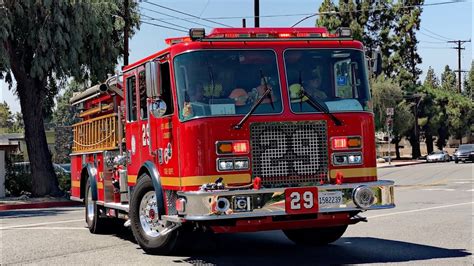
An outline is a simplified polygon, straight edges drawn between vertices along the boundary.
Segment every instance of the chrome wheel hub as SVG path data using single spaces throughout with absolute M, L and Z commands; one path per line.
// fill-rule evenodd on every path
M 92 196 L 91 189 L 89 186 L 88 190 L 87 203 L 87 216 L 88 220 L 92 222 L 94 218 L 95 215 L 94 210 L 94 203 L 92 199 Z
M 143 197 L 140 203 L 139 209 L 140 221 L 141 226 L 143 230 L 148 236 L 153 237 L 158 237 L 160 234 L 158 230 L 159 226 L 159 215 L 156 198 L 156 195 L 154 191 L 148 191 Z

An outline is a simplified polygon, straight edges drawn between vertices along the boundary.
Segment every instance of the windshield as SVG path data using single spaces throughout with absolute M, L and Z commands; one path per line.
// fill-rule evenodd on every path
M 178 95 L 179 117 L 183 120 L 199 117 L 234 115 L 243 115 L 247 113 L 255 102 L 266 90 L 265 85 L 271 89 L 271 95 L 265 98 L 255 111 L 256 114 L 282 113 L 281 93 L 275 52 L 266 50 L 207 50 L 190 52 L 177 56 L 174 60 L 174 65 Z
M 295 50 L 293 49 L 285 51 L 284 56 L 288 86 L 288 92 L 291 104 L 291 110 L 294 112 L 320 112 L 308 104 L 308 98 L 301 94 L 302 89 L 308 94 L 317 100 L 324 103 L 331 112 L 338 111 L 361 111 L 368 110 L 368 102 L 370 99 L 370 95 L 364 55 L 362 51 L 345 49 L 334 50 L 324 49 L 309 49 Z
M 466 145 L 460 145 L 458 150 L 461 151 L 463 151 L 474 150 L 474 145 L 470 144 L 472 145 L 468 144 L 464 144 Z

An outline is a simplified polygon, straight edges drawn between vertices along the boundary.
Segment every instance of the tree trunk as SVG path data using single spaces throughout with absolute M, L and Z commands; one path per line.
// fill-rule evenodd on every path
M 433 137 L 431 134 L 426 134 L 426 138 L 425 142 L 427 147 L 427 153 L 430 154 L 432 153 L 434 149 L 433 142 L 434 142 Z
M 412 147 L 412 159 L 416 159 L 420 157 L 421 155 L 420 148 L 420 144 L 417 140 L 416 134 L 412 131 L 411 135 L 410 133 L 409 141 Z
M 393 139 L 393 142 L 395 145 L 396 159 L 401 159 L 399 148 L 400 149 L 399 143 L 400 141 L 401 140 L 397 137 Z
M 43 102 L 45 98 L 45 82 L 31 77 L 19 69 L 11 67 L 17 82 L 17 89 L 25 127 L 25 138 L 30 165 L 32 178 L 32 192 L 33 196 L 46 196 L 44 195 L 58 196 L 62 194 L 58 186 L 58 181 L 52 163 L 51 154 L 48 148 L 44 126 L 43 113 Z

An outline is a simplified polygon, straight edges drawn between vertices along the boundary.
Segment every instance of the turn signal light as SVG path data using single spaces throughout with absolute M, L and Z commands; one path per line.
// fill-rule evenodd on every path
M 348 149 L 361 148 L 362 144 L 362 141 L 360 136 L 352 136 L 348 137 L 336 137 L 332 138 L 332 145 L 333 149 L 339 150 L 342 149 Z
M 249 152 L 249 142 L 245 140 L 240 140 L 242 141 L 230 141 L 216 142 L 216 150 L 217 154 L 221 155 L 240 154 L 248 154 Z

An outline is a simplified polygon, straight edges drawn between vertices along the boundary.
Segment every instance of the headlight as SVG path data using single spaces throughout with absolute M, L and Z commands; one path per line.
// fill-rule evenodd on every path
M 349 154 L 348 159 L 349 164 L 361 164 L 362 162 L 362 156 L 360 155 L 350 155 Z
M 234 169 L 237 170 L 244 170 L 249 169 L 249 160 L 246 158 L 238 158 L 234 160 Z
M 232 159 L 219 159 L 218 162 L 218 170 L 221 171 L 226 171 L 233 170 L 234 166 L 234 163 Z
M 353 153 L 334 153 L 333 156 L 333 165 L 358 165 L 363 163 L 363 158 L 361 153 L 359 152 L 355 152 Z

